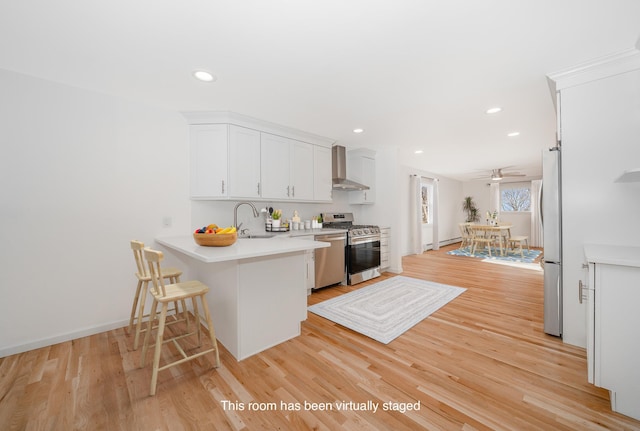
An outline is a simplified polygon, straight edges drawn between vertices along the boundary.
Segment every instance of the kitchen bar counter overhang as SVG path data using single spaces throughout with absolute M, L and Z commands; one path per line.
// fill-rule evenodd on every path
M 238 239 L 236 243 L 227 247 L 203 247 L 196 244 L 191 236 L 157 237 L 157 243 L 188 257 L 186 261 L 191 274 L 210 288 L 207 299 L 211 312 L 217 339 L 238 361 L 300 335 L 300 322 L 307 319 L 306 255 L 315 249 L 328 247 L 329 244 L 308 239 L 292 238 Z

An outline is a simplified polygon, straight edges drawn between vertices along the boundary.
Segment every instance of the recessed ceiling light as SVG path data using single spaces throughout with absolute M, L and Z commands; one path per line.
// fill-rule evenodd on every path
M 421 150 L 417 150 L 413 153 L 417 154 L 421 154 L 425 151 Z
M 356 133 L 360 133 L 364 132 L 364 129 L 360 128 L 357 128 L 353 129 L 353 132 Z
M 492 107 L 494 108 L 487 109 L 486 112 L 488 114 L 494 114 L 500 112 L 502 109 L 499 107 Z
M 512 133 L 508 133 L 507 136 L 510 137 L 514 137 L 519 135 L 521 133 L 519 132 L 510 132 Z
M 209 72 L 204 70 L 195 70 L 193 73 L 194 77 L 199 80 L 205 82 L 212 82 L 216 80 L 216 76 Z

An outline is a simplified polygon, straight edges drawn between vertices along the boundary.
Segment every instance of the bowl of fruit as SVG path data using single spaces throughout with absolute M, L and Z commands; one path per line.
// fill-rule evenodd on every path
M 198 245 L 205 246 L 218 247 L 229 246 L 235 243 L 237 239 L 236 227 L 219 228 L 216 224 L 211 224 L 202 228 L 196 229 L 193 235 L 195 241 Z

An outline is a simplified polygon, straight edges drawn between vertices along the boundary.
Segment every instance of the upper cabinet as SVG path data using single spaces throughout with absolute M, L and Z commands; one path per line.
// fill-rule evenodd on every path
M 314 200 L 321 201 L 332 201 L 332 161 L 331 148 L 322 147 L 318 146 L 314 146 L 314 153 L 313 157 L 314 163 Z
M 191 197 L 195 199 L 219 199 L 228 197 L 228 170 L 227 166 L 228 150 L 228 126 L 224 124 L 213 124 L 211 125 L 195 125 L 190 127 L 190 181 Z
M 248 198 L 254 199 L 261 197 L 261 141 L 260 132 L 247 128 L 229 124 L 229 197 Z
M 261 149 L 262 153 L 261 166 L 263 187 L 261 196 L 266 199 L 291 200 L 314 200 L 314 145 L 279 136 L 266 133 L 261 133 Z
M 367 149 L 358 149 L 347 152 L 347 171 L 351 180 L 369 186 L 370 190 L 354 191 L 349 192 L 349 203 L 354 204 L 371 204 L 375 203 L 376 193 L 376 171 L 375 152 Z
M 325 138 L 228 112 L 224 113 L 183 113 L 190 124 L 191 178 L 191 199 L 240 199 L 315 202 L 331 202 L 331 141 Z

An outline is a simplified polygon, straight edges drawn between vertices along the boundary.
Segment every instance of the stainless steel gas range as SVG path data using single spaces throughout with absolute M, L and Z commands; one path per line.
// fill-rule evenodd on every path
M 381 259 L 380 252 L 380 231 L 378 226 L 372 225 L 357 225 L 353 224 L 353 213 L 327 213 L 322 215 L 323 219 L 323 227 L 347 229 L 347 240 L 345 252 L 347 278 L 346 276 L 347 284 L 352 285 L 380 276 L 380 263 Z

